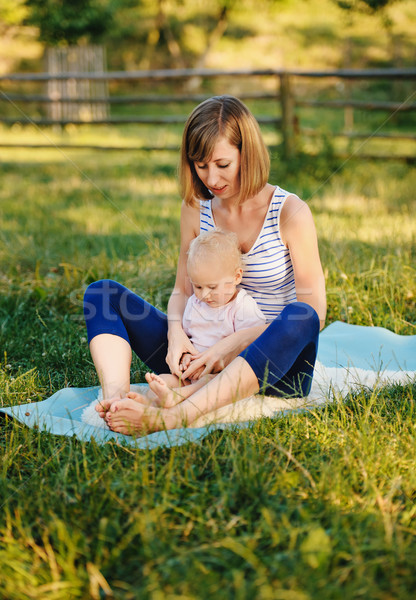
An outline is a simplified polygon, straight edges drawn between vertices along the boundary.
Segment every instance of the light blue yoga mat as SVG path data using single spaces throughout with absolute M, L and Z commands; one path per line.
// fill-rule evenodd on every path
M 249 423 L 227 424 L 216 424 L 199 428 L 184 428 L 168 431 L 158 432 L 136 439 L 84 423 L 81 419 L 82 412 L 97 396 L 98 386 L 89 388 L 67 388 L 60 390 L 44 401 L 11 407 L 0 408 L 0 412 L 8 414 L 29 427 L 34 427 L 57 435 L 74 436 L 83 441 L 94 439 L 100 444 L 111 441 L 139 448 L 155 448 L 161 446 L 174 446 L 199 441 L 213 430 L 234 427 L 246 427 Z M 320 334 L 318 361 L 326 367 L 356 368 L 378 372 L 384 371 L 397 372 L 405 371 L 416 374 L 416 336 L 400 336 L 384 328 L 357 326 L 335 321 Z M 281 414 L 288 413 L 285 409 Z
M 391 371 L 416 371 L 416 335 L 410 336 L 402 336 L 380 327 L 370 327 L 353 325 L 337 321 L 330 325 L 321 332 L 320 337 L 318 355 L 318 360 L 327 367 L 342 366 L 349 366 L 379 372 L 387 369 Z

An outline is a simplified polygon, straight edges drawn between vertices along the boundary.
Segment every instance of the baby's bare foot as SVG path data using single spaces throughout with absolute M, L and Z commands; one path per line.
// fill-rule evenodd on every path
M 134 391 L 131 391 L 127 393 L 126 398 L 133 400 L 137 402 L 146 406 L 152 406 L 153 402 L 153 399 L 148 398 L 145 396 L 141 394 Z
M 145 378 L 149 385 L 149 387 L 152 391 L 157 397 L 157 404 L 161 407 L 166 408 L 170 408 L 175 406 L 184 399 L 175 391 L 169 387 L 163 379 L 154 373 L 146 373 Z

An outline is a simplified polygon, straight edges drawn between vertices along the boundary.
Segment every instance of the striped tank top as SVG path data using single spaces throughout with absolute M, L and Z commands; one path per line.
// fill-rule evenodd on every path
M 288 248 L 282 242 L 280 234 L 280 213 L 283 205 L 290 193 L 277 186 L 272 198 L 261 230 L 253 246 L 246 254 L 242 254 L 243 268 L 243 276 L 240 286 L 246 290 L 256 301 L 269 323 L 277 317 L 286 305 L 296 301 L 295 283 L 293 267 Z M 209 231 L 216 228 L 211 205 L 211 200 L 200 200 L 200 232 Z

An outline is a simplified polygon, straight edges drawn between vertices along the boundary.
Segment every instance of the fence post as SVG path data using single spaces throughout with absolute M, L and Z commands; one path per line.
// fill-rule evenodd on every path
M 48 106 L 48 117 L 58 122 L 63 120 L 72 119 L 88 122 L 101 121 L 108 118 L 109 111 L 106 99 L 108 95 L 108 80 L 97 81 L 90 79 L 53 79 L 53 75 L 71 72 L 78 72 L 82 74 L 106 72 L 106 58 L 104 46 L 74 46 L 65 47 L 49 47 L 46 51 L 46 68 L 51 77 L 47 83 L 47 94 L 52 101 Z M 103 102 L 88 102 L 95 98 L 103 98 Z
M 295 123 L 294 100 L 293 96 L 291 92 L 290 77 L 287 73 L 280 73 L 280 96 L 282 120 L 281 129 L 282 130 L 284 154 L 285 158 L 290 158 L 294 156 L 295 152 Z

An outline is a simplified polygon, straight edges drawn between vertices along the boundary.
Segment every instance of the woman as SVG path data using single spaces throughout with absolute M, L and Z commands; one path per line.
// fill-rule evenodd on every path
M 260 391 L 273 395 L 305 396 L 309 392 L 317 350 L 319 330 L 323 327 L 326 311 L 325 287 L 313 218 L 307 205 L 296 196 L 268 183 L 269 156 L 256 121 L 245 105 L 233 96 L 221 96 L 207 100 L 194 109 L 185 126 L 181 150 L 180 181 L 183 198 L 181 217 L 181 244 L 175 285 L 165 315 L 116 282 L 100 281 L 89 286 L 85 298 L 85 313 L 91 353 L 103 390 L 105 417 L 113 431 L 131 434 L 174 428 L 189 424 L 203 414 Z M 200 232 L 216 228 L 237 233 L 243 257 L 244 274 L 241 286 L 252 295 L 267 318 L 267 324 L 236 332 L 217 343 L 205 352 L 197 353 L 182 328 L 182 317 L 187 299 L 193 293 L 186 272 L 186 258 L 190 243 Z M 170 409 L 159 409 L 147 406 L 128 396 L 132 348 L 153 371 L 164 372 L 167 363 L 172 373 L 186 378 L 221 372 L 192 396 Z M 194 357 L 186 372 L 180 372 L 180 359 L 185 352 Z

